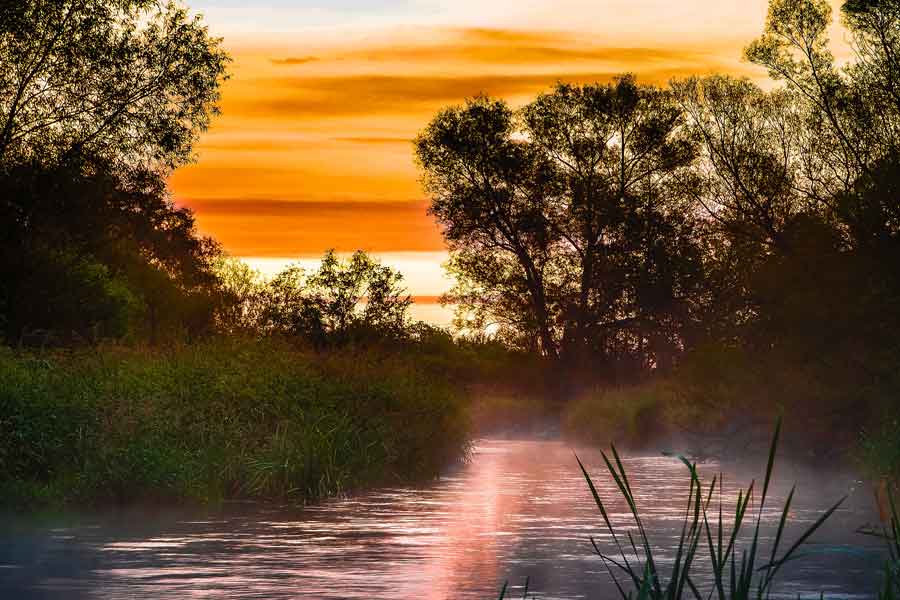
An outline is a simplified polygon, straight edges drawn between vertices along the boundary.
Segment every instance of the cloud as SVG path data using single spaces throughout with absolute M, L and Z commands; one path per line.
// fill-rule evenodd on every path
M 179 204 L 206 214 L 224 216 L 236 215 L 262 217 L 303 217 L 327 215 L 337 217 L 352 215 L 426 215 L 427 201 L 382 201 L 332 200 L 299 200 L 227 198 L 203 198 L 195 199 L 187 198 L 179 200 Z
M 534 94 L 548 89 L 559 81 L 577 83 L 607 82 L 625 70 L 565 73 L 567 72 L 512 75 L 434 76 L 428 75 L 407 76 L 401 75 L 361 75 L 287 78 L 257 80 L 254 86 L 268 90 L 264 96 L 249 94 L 231 99 L 225 110 L 266 119 L 316 119 L 332 116 L 390 115 L 421 114 L 434 111 L 447 104 L 456 104 L 482 93 L 506 98 Z M 641 82 L 663 84 L 672 77 L 697 73 L 698 69 L 682 68 L 655 68 L 651 69 L 635 69 Z
M 305 56 L 303 57 L 289 57 L 281 59 L 270 59 L 270 62 L 276 65 L 300 65 L 309 63 L 314 62 L 320 60 L 317 56 Z
M 335 137 L 331 139 L 337 142 L 354 144 L 371 145 L 409 145 L 413 142 L 411 138 L 401 137 Z
M 602 43 L 595 36 L 562 31 L 541 31 L 495 28 L 424 27 L 393 30 L 368 39 L 349 41 L 325 49 L 314 46 L 292 58 L 268 59 L 277 65 L 316 63 L 302 72 L 286 75 L 279 71 L 258 72 L 232 81 L 224 100 L 226 114 L 237 114 L 251 119 L 268 120 L 356 116 L 423 115 L 448 103 L 457 103 L 481 93 L 504 97 L 532 95 L 560 81 L 580 83 L 606 81 L 623 72 L 635 72 L 642 82 L 664 84 L 673 77 L 708 73 L 712 71 L 747 72 L 748 67 L 739 65 L 740 48 L 725 51 L 709 43 L 701 50 L 684 46 L 628 46 Z M 722 58 L 732 53 L 735 59 Z
M 542 32 L 506 29 L 464 28 L 432 29 L 427 39 L 403 40 L 394 39 L 389 43 L 372 44 L 368 47 L 355 49 L 340 56 L 345 59 L 360 59 L 372 61 L 417 63 L 446 62 L 509 65 L 529 65 L 564 64 L 571 61 L 612 63 L 617 65 L 667 61 L 671 64 L 707 63 L 711 60 L 714 49 L 708 47 L 703 51 L 674 47 L 662 48 L 597 44 L 594 37 L 580 37 L 570 32 Z
M 286 201 L 274 199 L 249 200 L 241 199 L 184 199 L 178 203 L 194 210 L 201 230 L 212 233 L 232 254 L 261 256 L 320 255 L 329 247 L 345 253 L 360 249 L 379 252 L 406 251 L 432 252 L 444 249 L 438 229 L 432 218 L 427 215 L 427 204 L 421 201 L 406 202 Z
M 438 110 L 482 93 L 504 98 L 517 107 L 560 81 L 576 83 L 606 82 L 622 72 L 634 72 L 642 83 L 666 84 L 671 78 L 716 71 L 734 74 L 754 74 L 749 65 L 739 63 L 742 41 L 735 42 L 682 32 L 676 38 L 655 35 L 661 25 L 670 29 L 677 24 L 659 20 L 640 35 L 604 23 L 602 35 L 582 29 L 553 29 L 553 20 L 540 21 L 541 30 L 505 26 L 515 21 L 504 19 L 469 28 L 469 20 L 411 24 L 392 21 L 383 27 L 333 30 L 276 36 L 264 32 L 234 49 L 237 73 L 223 88 L 223 113 L 199 147 L 201 162 L 179 170 L 170 180 L 177 195 L 196 210 L 200 228 L 218 238 L 233 254 L 264 256 L 320 253 L 331 246 L 346 251 L 438 250 L 443 247 L 437 226 L 426 213 L 422 198 L 410 141 Z M 650 0 L 608 0 L 625 12 L 630 4 Z M 691 0 L 698 10 L 709 3 Z

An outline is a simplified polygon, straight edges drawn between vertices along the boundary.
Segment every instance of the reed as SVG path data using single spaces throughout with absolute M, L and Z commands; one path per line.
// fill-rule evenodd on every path
M 756 488 L 754 480 L 746 490 L 739 491 L 730 532 L 726 524 L 721 494 L 718 506 L 711 508 L 716 491 L 721 491 L 721 477 L 715 477 L 707 487 L 699 479 L 696 464 L 682 456 L 678 457 L 689 471 L 689 494 L 674 562 L 670 568 L 664 569 L 644 524 L 629 478 L 620 456 L 613 444 L 609 454 L 601 452 L 607 470 L 628 507 L 636 533 L 622 530 L 612 523 L 609 512 L 584 464 L 576 459 L 615 548 L 615 555 L 603 552 L 592 537 L 591 543 L 610 576 L 620 596 L 625 600 L 681 600 L 685 598 L 700 600 L 744 600 L 769 598 L 783 565 L 802 556 L 799 551 L 803 545 L 843 503 L 846 497 L 837 502 L 827 510 L 792 543 L 787 545 L 784 538 L 795 488 L 791 490 L 781 510 L 777 531 L 770 548 L 763 548 L 761 541 L 762 514 L 769 498 L 770 487 L 781 430 L 780 420 L 776 425 L 769 451 L 766 470 L 754 523 L 749 507 Z M 897 590 L 896 556 L 900 556 L 896 511 L 891 533 L 884 533 L 893 540 L 894 569 L 889 571 L 887 589 Z M 693 575 L 700 560 L 709 560 L 713 579 L 712 588 L 701 590 Z M 499 596 L 505 598 L 507 585 Z M 751 536 L 742 535 L 749 530 Z M 893 600 L 897 596 L 884 596 Z

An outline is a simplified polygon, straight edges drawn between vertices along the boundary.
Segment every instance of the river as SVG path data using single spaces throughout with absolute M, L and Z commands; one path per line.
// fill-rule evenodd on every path
M 474 599 L 494 598 L 507 578 L 517 599 L 526 575 L 535 598 L 615 598 L 615 589 L 588 541 L 593 534 L 602 548 L 609 548 L 599 514 L 576 464 L 572 448 L 562 441 L 485 439 L 476 443 L 470 461 L 427 486 L 388 488 L 301 509 L 239 502 L 208 513 L 130 512 L 60 518 L 34 523 L 5 520 L 0 535 L 0 598 L 165 599 L 169 598 Z M 847 493 L 851 496 L 808 547 L 818 553 L 788 566 L 776 591 L 786 597 L 864 598 L 874 596 L 883 558 L 878 541 L 854 532 L 859 526 L 876 521 L 870 489 L 847 473 L 829 472 L 783 463 L 776 465 L 773 500 L 763 517 L 767 539 L 777 525 L 778 511 L 793 481 L 799 483 L 787 536 L 794 537 L 826 507 Z M 687 489 L 687 470 L 678 460 L 650 453 L 626 456 L 624 462 L 650 534 L 665 561 L 676 546 Z M 599 451 L 581 448 L 576 451 L 591 471 L 602 496 L 609 501 L 614 522 L 627 524 L 626 509 L 603 470 Z M 750 471 L 708 461 L 699 466 L 704 477 L 725 471 L 725 511 L 732 509 L 737 485 L 749 483 Z

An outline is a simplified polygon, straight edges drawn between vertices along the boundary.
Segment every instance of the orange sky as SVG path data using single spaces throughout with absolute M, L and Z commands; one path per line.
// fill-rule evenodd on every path
M 762 30 L 766 7 L 764 0 L 455 0 L 372 0 L 334 0 L 330 3 L 269 1 L 199 0 L 190 4 L 204 15 L 214 35 L 221 35 L 233 56 L 232 77 L 223 89 L 222 114 L 199 144 L 196 163 L 178 170 L 170 179 L 177 201 L 195 209 L 201 229 L 217 238 L 233 255 L 251 257 L 319 256 L 329 246 L 345 252 L 360 248 L 381 253 L 442 250 L 440 235 L 429 218 L 413 160 L 411 140 L 439 109 L 483 91 L 521 104 L 556 81 L 603 81 L 620 72 L 633 71 L 645 82 L 664 83 L 674 76 L 715 71 L 762 76 L 761 72 L 740 61 L 741 48 Z

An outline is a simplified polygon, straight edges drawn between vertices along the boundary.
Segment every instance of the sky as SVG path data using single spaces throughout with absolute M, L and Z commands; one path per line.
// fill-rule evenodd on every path
M 194 0 L 189 2 L 232 55 L 231 78 L 222 88 L 222 113 L 199 143 L 196 162 L 175 172 L 170 181 L 177 202 L 195 209 L 200 230 L 217 238 L 228 252 L 265 271 L 273 271 L 293 258 L 319 256 L 329 247 L 345 253 L 361 248 L 383 257 L 405 271 L 412 294 L 433 297 L 448 288 L 439 266 L 446 257 L 439 230 L 426 213 L 427 204 L 413 157 L 412 140 L 438 110 L 484 91 L 519 106 L 557 81 L 602 82 L 623 71 L 635 72 L 641 81 L 664 84 L 673 77 L 721 72 L 761 79 L 765 73 L 741 60 L 742 48 L 763 30 L 766 0 L 408 0 Z

